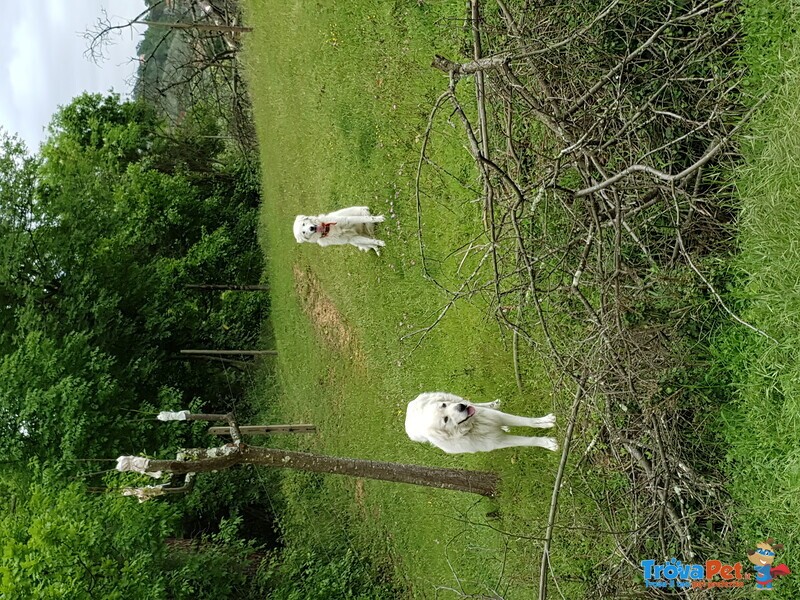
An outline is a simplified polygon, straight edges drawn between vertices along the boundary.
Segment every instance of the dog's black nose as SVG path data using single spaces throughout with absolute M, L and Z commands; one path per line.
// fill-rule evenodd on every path
M 309 227 L 311 232 L 316 232 L 317 227 L 313 225 Z
M 467 405 L 463 404 L 458 404 L 457 407 L 458 410 L 462 412 L 466 411 L 467 409 Z

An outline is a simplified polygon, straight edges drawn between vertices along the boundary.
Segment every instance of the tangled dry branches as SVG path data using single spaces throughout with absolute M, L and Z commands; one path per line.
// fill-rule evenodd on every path
M 675 376 L 691 367 L 699 298 L 739 320 L 697 265 L 700 259 L 730 249 L 729 227 L 734 215 L 725 175 L 738 159 L 731 142 L 760 104 L 744 111 L 739 87 L 743 76 L 734 59 L 738 40 L 734 0 L 566 2 L 498 1 L 481 6 L 471 1 L 472 42 L 469 60 L 460 63 L 438 55 L 432 65 L 447 74 L 450 84 L 432 108 L 421 151 L 417 181 L 417 206 L 420 211 L 419 173 L 429 161 L 426 150 L 434 119 L 448 105 L 461 127 L 482 182 L 485 235 L 454 251 L 473 256 L 475 268 L 454 287 L 444 284 L 430 273 L 421 227 L 419 241 L 425 275 L 450 296 L 434 324 L 415 333 L 424 336 L 459 298 L 488 294 L 496 317 L 515 337 L 545 350 L 563 372 L 583 391 L 574 419 L 583 457 L 572 457 L 569 482 L 595 493 L 580 481 L 582 464 L 628 474 L 630 498 L 593 497 L 611 532 L 618 517 L 609 512 L 609 499 L 625 507 L 626 535 L 616 536 L 616 570 L 634 566 L 643 552 L 691 558 L 715 550 L 715 542 L 694 534 L 701 522 L 724 538 L 727 525 L 720 509 L 724 501 L 712 452 L 687 432 L 702 431 L 704 417 L 685 388 L 674 384 Z M 465 110 L 466 78 L 475 79 L 474 111 Z

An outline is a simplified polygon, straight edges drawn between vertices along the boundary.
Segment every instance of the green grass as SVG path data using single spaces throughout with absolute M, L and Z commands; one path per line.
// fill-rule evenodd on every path
M 772 93 L 751 125 L 744 149 L 745 163 L 738 175 L 737 189 L 741 202 L 739 244 L 742 251 L 733 264 L 743 274 L 742 283 L 730 292 L 744 308 L 743 317 L 775 338 L 778 344 L 735 325 L 720 339 L 716 348 L 720 364 L 730 371 L 734 384 L 734 400 L 724 409 L 721 426 L 728 445 L 729 490 L 732 495 L 734 520 L 739 539 L 749 547 L 771 535 L 787 547 L 777 557 L 796 571 L 800 564 L 800 531 L 797 526 L 797 516 L 800 511 L 800 317 L 800 123 L 800 8 L 779 0 L 751 0 L 745 3 L 744 26 L 746 38 L 743 56 L 750 73 L 747 90 L 753 99 Z M 775 585 L 783 598 L 796 598 L 800 592 L 800 578 L 793 575 Z
M 541 543 L 531 538 L 543 535 L 558 455 L 530 449 L 511 449 L 480 455 L 449 456 L 429 446 L 409 442 L 403 428 L 405 405 L 421 391 L 446 390 L 480 401 L 502 398 L 506 411 L 533 415 L 565 411 L 543 364 L 528 357 L 523 363 L 524 390 L 517 390 L 509 339 L 503 339 L 481 296 L 459 302 L 416 348 L 418 337 L 400 338 L 433 322 L 449 298 L 423 277 L 418 244 L 414 183 L 422 136 L 434 100 L 445 89 L 446 79 L 428 66 L 435 52 L 457 57 L 462 43 L 460 4 L 352 0 L 311 6 L 297 2 L 249 0 L 246 4 L 248 22 L 256 28 L 246 41 L 245 56 L 261 145 L 264 187 L 262 239 L 273 293 L 272 318 L 278 352 L 276 396 L 265 410 L 272 420 L 316 423 L 318 435 L 276 438 L 273 443 L 327 454 L 499 472 L 504 482 L 499 500 L 397 484 L 365 481 L 362 497 L 353 480 L 288 473 L 284 478 L 284 532 L 290 545 L 306 545 L 321 554 L 340 543 L 394 564 L 393 576 L 416 597 L 435 597 L 435 586 L 459 587 L 454 572 L 469 592 L 501 591 L 507 599 L 532 597 L 538 576 Z M 442 169 L 426 166 L 421 180 L 423 229 L 432 275 L 452 283 L 464 254 L 447 255 L 482 231 L 475 168 L 459 130 L 448 125 L 446 113 L 435 124 L 428 155 Z M 296 213 L 317 214 L 361 203 L 388 217 L 377 233 L 388 245 L 380 257 L 348 247 L 323 248 L 295 243 L 290 228 Z M 609 548 L 607 539 L 563 530 L 553 560 L 563 591 L 576 598 Z M 565 497 L 561 511 L 562 521 L 595 531 L 601 528 L 583 498 Z M 471 254 L 460 268 L 468 273 L 478 259 Z M 469 85 L 461 86 L 466 99 L 473 93 Z M 491 528 L 528 537 L 509 537 Z M 487 521 L 486 514 L 497 512 L 500 518 Z
M 423 277 L 416 231 L 415 176 L 422 137 L 432 105 L 447 83 L 429 64 L 434 52 L 453 57 L 465 54 L 460 3 L 351 0 L 316 5 L 278 0 L 248 0 L 247 20 L 256 30 L 246 38 L 246 63 L 261 144 L 264 191 L 261 234 L 272 288 L 272 322 L 278 351 L 275 392 L 265 395 L 265 417 L 273 421 L 316 423 L 317 435 L 276 438 L 270 443 L 334 455 L 496 471 L 504 478 L 500 498 L 491 501 L 463 494 L 384 483 L 285 473 L 281 485 L 282 523 L 287 544 L 335 564 L 353 564 L 346 548 L 371 569 L 389 566 L 390 576 L 414 597 L 437 597 L 437 585 L 473 593 L 500 592 L 507 599 L 534 597 L 544 524 L 558 457 L 541 451 L 514 449 L 479 455 L 448 456 L 431 447 L 409 442 L 403 430 L 405 404 L 421 391 L 446 390 L 478 400 L 503 399 L 507 411 L 523 414 L 566 413 L 567 400 L 554 394 L 548 366 L 529 354 L 522 358 L 524 389 L 517 390 L 510 348 L 480 295 L 459 302 L 424 340 L 403 337 L 432 323 L 449 298 Z M 746 37 L 742 58 L 750 72 L 745 92 L 754 99 L 773 89 L 743 140 L 745 161 L 736 177 L 741 206 L 739 256 L 721 270 L 744 274 L 727 294 L 747 319 L 779 340 L 778 345 L 737 325 L 726 326 L 715 342 L 716 366 L 732 384 L 732 400 L 723 407 L 720 422 L 739 549 L 719 549 L 745 559 L 745 550 L 770 535 L 787 546 L 778 558 L 800 570 L 800 535 L 794 522 L 800 506 L 800 354 L 800 242 L 800 16 L 779 0 L 746 0 L 743 13 Z M 427 164 L 422 174 L 422 225 L 432 274 L 449 285 L 476 265 L 477 255 L 450 252 L 469 243 L 482 229 L 475 170 L 459 128 L 450 126 L 444 111 L 434 124 L 428 155 L 439 168 Z M 572 476 L 570 492 L 562 494 L 552 567 L 564 598 L 579 598 L 603 577 L 604 559 L 615 551 L 602 529 L 625 529 L 627 522 L 604 524 L 581 490 L 627 488 L 627 479 L 595 470 Z M 381 258 L 346 247 L 322 248 L 294 243 L 290 225 L 297 213 L 316 214 L 356 203 L 388 216 L 377 232 L 388 244 Z M 797 597 L 800 577 L 779 581 L 776 597 Z M 463 82 L 458 88 L 466 106 L 473 90 Z

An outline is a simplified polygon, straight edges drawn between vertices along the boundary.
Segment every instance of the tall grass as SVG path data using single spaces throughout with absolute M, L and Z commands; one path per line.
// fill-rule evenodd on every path
M 800 113 L 800 6 L 777 0 L 751 0 L 745 3 L 743 17 L 745 44 L 742 57 L 750 70 L 747 92 L 753 101 L 767 94 L 771 94 L 750 127 L 749 135 L 743 140 L 744 164 L 738 175 L 737 190 L 742 205 L 739 226 L 740 253 L 733 265 L 744 277 L 730 292 L 737 299 L 747 320 L 776 339 L 778 343 L 735 326 L 719 339 L 716 350 L 720 363 L 728 369 L 734 383 L 734 400 L 723 410 L 721 427 L 728 445 L 727 459 L 733 518 L 742 542 L 750 547 L 770 536 L 787 546 L 778 558 L 795 569 L 800 563 L 800 532 L 796 525 L 800 504 L 800 309 Z M 800 579 L 788 577 L 775 586 L 784 598 L 796 598 L 800 592 Z

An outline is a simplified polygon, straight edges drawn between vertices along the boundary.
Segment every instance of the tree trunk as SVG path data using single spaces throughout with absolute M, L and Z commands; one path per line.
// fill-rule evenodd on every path
M 278 468 L 288 468 L 319 473 L 328 473 L 411 484 L 472 493 L 492 497 L 496 494 L 499 478 L 495 473 L 441 468 L 357 459 L 335 457 L 253 446 L 241 445 L 237 451 L 232 445 L 224 449 L 231 450 L 226 455 L 189 461 L 167 460 L 150 460 L 147 471 L 164 471 L 173 473 L 206 472 L 226 469 L 239 464 L 250 464 Z
M 497 70 L 501 68 L 508 62 L 510 55 L 506 53 L 486 58 L 476 58 L 475 60 L 465 63 L 457 63 L 446 58 L 440 55 L 435 55 L 434 59 L 431 66 L 447 73 L 451 73 L 457 77 L 482 73 L 486 71 Z

